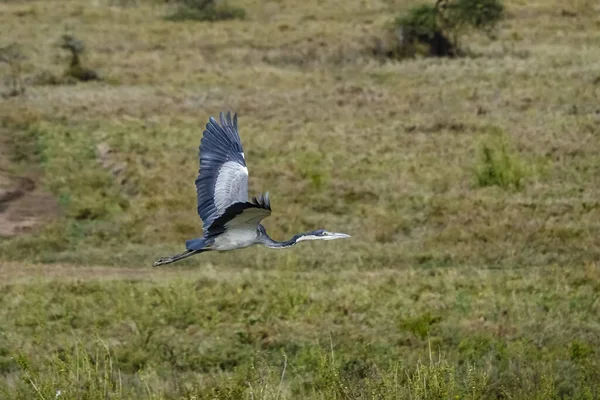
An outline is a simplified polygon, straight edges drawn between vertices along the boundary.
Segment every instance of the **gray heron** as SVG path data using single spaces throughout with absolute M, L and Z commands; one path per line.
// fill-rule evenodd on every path
M 199 146 L 199 157 L 200 161 L 199 174 L 195 182 L 197 194 L 197 211 L 203 223 L 203 237 L 186 240 L 186 250 L 182 253 L 161 258 L 154 262 L 154 267 L 169 264 L 206 251 L 225 251 L 243 248 L 258 244 L 271 248 L 280 249 L 288 248 L 302 241 L 313 240 L 331 240 L 351 237 L 347 234 L 332 232 L 322 229 L 294 235 L 290 240 L 279 242 L 270 238 L 261 222 L 271 214 L 271 206 L 268 192 L 248 200 L 248 171 L 238 131 L 237 112 L 231 119 L 231 111 L 225 116 L 220 112 L 220 126 L 214 118 L 210 117 Z

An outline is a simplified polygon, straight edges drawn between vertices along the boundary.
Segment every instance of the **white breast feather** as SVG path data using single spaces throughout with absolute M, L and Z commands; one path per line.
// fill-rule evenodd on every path
M 255 244 L 255 240 L 257 235 L 256 231 L 252 231 L 243 229 L 233 229 L 225 232 L 217 237 L 212 247 L 217 250 L 224 251 L 242 248 L 250 246 Z
M 221 251 L 247 247 L 257 243 L 256 241 L 258 234 L 257 229 L 258 225 L 262 219 L 270 215 L 270 211 L 259 208 L 250 208 L 243 211 L 241 214 L 237 215 L 230 221 L 225 224 L 225 232 L 218 236 L 215 240 L 213 248 Z

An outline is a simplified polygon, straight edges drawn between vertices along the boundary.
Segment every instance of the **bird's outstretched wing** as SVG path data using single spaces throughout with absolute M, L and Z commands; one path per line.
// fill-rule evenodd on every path
M 233 121 L 229 111 L 226 117 L 220 112 L 220 126 L 214 118 L 210 117 L 203 134 L 199 149 L 200 167 L 198 176 L 195 182 L 197 191 L 198 213 L 203 222 L 203 228 L 205 235 L 212 223 L 218 218 L 225 213 L 226 209 L 236 203 L 246 203 L 248 199 L 248 172 L 238 131 L 237 122 L 237 114 L 233 114 Z
M 242 231 L 255 232 L 259 223 L 271 214 L 271 210 L 269 196 L 268 192 L 263 195 L 259 195 L 258 198 L 253 198 L 251 202 L 243 202 L 235 203 L 227 208 L 223 214 L 213 221 L 205 236 L 210 239 L 218 236 L 226 231 L 237 230 Z

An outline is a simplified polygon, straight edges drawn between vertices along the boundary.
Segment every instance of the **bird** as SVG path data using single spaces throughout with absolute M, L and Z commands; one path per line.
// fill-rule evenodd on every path
M 227 251 L 244 248 L 254 245 L 261 245 L 274 249 L 283 249 L 291 247 L 302 241 L 315 240 L 329 240 L 349 238 L 348 234 L 329 231 L 322 229 L 297 234 L 285 241 L 276 241 L 269 236 L 260 221 L 271 215 L 271 204 L 268 192 L 248 200 L 248 169 L 238 130 L 238 117 L 236 112 L 231 118 L 231 110 L 225 115 L 222 110 L 219 115 L 220 124 L 210 115 L 201 139 L 199 149 L 199 170 L 195 182 L 197 197 L 197 212 L 202 222 L 203 236 L 186 241 L 186 250 L 182 253 L 160 258 L 153 263 L 155 267 L 170 264 L 207 251 Z

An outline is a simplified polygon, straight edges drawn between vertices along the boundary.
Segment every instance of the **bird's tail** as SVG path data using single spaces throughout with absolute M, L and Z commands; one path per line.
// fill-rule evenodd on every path
M 198 253 L 205 251 L 206 250 L 186 250 L 185 252 L 177 254 L 172 256 L 162 257 L 153 263 L 154 268 L 155 267 L 173 263 L 180 260 L 184 259 Z

